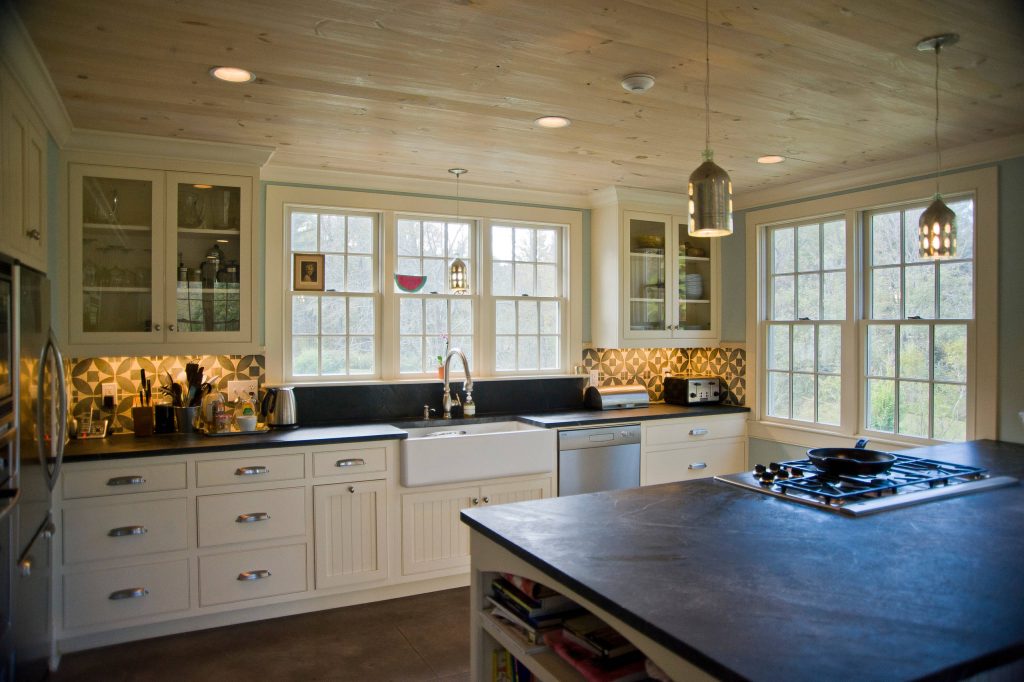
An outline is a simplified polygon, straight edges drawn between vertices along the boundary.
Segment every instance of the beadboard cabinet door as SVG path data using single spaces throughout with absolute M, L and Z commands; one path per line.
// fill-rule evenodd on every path
M 317 589 L 335 588 L 387 579 L 386 494 L 386 482 L 381 480 L 314 486 L 315 574 Z

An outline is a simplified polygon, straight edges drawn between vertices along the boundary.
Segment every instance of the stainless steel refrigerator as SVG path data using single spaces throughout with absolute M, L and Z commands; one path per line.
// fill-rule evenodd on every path
M 64 363 L 52 333 L 49 282 L 44 275 L 0 254 L 0 446 L 3 454 L 0 460 L 0 640 L 0 680 L 32 680 L 45 678 L 51 661 L 56 661 L 53 637 L 51 547 L 54 525 L 51 516 L 52 492 L 58 480 L 67 434 L 67 395 Z

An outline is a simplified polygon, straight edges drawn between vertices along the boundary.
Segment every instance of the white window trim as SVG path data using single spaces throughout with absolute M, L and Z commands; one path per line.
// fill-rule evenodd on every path
M 381 250 L 380 286 L 385 287 L 393 280 L 396 215 L 456 216 L 454 198 L 270 184 L 266 189 L 265 218 L 265 260 L 264 285 L 266 375 L 268 383 L 281 384 L 285 379 L 286 302 L 291 284 L 288 275 L 290 268 L 286 207 L 293 205 L 321 206 L 335 209 L 378 213 Z M 488 232 L 493 221 L 564 226 L 563 249 L 566 311 L 564 323 L 563 369 L 559 376 L 570 375 L 573 360 L 582 355 L 583 214 L 582 210 L 519 204 L 505 201 L 474 201 L 463 198 L 459 216 L 479 224 L 478 251 L 481 255 L 489 246 Z M 381 310 L 378 316 L 378 336 L 380 340 L 379 377 L 325 379 L 296 382 L 317 385 L 372 383 L 421 382 L 430 377 L 399 375 L 397 353 L 390 350 L 397 335 L 397 311 Z M 553 374 L 533 373 L 497 374 L 494 370 L 494 341 L 483 331 L 493 329 L 493 314 L 488 305 L 478 305 L 474 317 L 478 352 L 473 370 L 474 378 L 508 378 L 549 376 Z M 490 288 L 486 278 L 490 273 L 484 258 L 475 269 L 474 286 Z
M 868 437 L 882 445 L 904 447 L 939 442 L 887 434 L 866 433 L 860 421 L 862 353 L 863 257 L 861 250 L 862 215 L 866 211 L 920 201 L 927 202 L 935 191 L 935 179 L 912 181 L 753 211 L 746 215 L 747 393 L 752 416 L 747 433 L 750 437 L 809 447 L 849 444 L 850 439 Z M 847 227 L 847 270 L 856 276 L 847 278 L 847 322 L 843 323 L 844 338 L 851 338 L 847 332 L 852 324 L 858 341 L 855 349 L 844 343 L 842 362 L 842 375 L 858 377 L 853 386 L 844 386 L 840 429 L 827 429 L 808 424 L 799 426 L 766 418 L 765 391 L 761 380 L 764 319 L 766 315 L 762 284 L 766 274 L 765 226 L 815 219 L 844 214 Z M 998 170 L 995 166 L 942 176 L 940 189 L 947 194 L 973 192 L 975 197 L 975 316 L 973 326 L 975 341 L 968 359 L 968 392 L 971 397 L 968 416 L 969 437 L 975 439 L 996 438 L 998 417 L 996 387 L 998 372 Z

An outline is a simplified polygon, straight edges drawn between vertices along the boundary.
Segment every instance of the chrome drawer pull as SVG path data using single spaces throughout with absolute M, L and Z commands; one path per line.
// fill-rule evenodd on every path
M 111 600 L 119 600 L 140 598 L 149 594 L 148 590 L 142 587 L 138 587 L 114 591 L 107 597 Z
M 268 520 L 271 518 L 269 513 L 261 512 L 255 513 L 243 513 L 236 518 L 236 523 L 250 523 Z
M 235 472 L 235 476 L 246 476 L 266 474 L 269 473 L 269 468 L 265 466 L 260 465 L 258 466 L 251 466 L 238 468 Z
M 346 467 L 362 465 L 366 464 L 365 460 L 361 458 L 354 458 L 350 459 L 342 459 L 337 461 L 335 465 L 337 467 Z
M 148 531 L 146 527 L 139 525 L 129 526 L 114 528 L 108 532 L 108 536 L 113 537 L 138 536 L 145 535 Z
M 259 580 L 271 577 L 271 571 L 264 569 L 245 571 L 239 574 L 237 578 L 238 581 L 252 581 Z
M 147 481 L 141 476 L 135 475 L 133 476 L 122 476 L 110 478 L 107 483 L 108 486 L 139 485 L 143 485 Z
M 698 470 L 708 468 L 706 462 L 696 462 L 688 465 L 688 469 L 693 470 Z
M 689 435 L 694 436 L 700 436 L 707 435 L 709 431 L 707 428 L 695 428 L 690 430 Z

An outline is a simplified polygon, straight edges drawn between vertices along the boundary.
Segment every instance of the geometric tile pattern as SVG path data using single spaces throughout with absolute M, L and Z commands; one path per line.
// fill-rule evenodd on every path
M 638 384 L 645 386 L 652 401 L 659 402 L 664 398 L 663 378 L 667 374 L 707 375 L 719 377 L 726 388 L 724 403 L 741 406 L 745 404 L 745 383 L 746 356 L 744 348 L 681 348 L 606 349 L 584 348 L 581 361 L 588 372 L 595 369 L 599 371 L 599 383 L 603 386 Z
M 261 355 L 214 355 L 208 356 L 135 356 L 72 358 L 70 375 L 71 409 L 73 415 L 86 414 L 102 406 L 102 384 L 112 381 L 116 382 L 118 399 L 115 403 L 114 426 L 116 430 L 133 430 L 131 408 L 138 395 L 141 371 L 144 369 L 153 386 L 153 403 L 159 403 L 165 398 L 158 393 L 157 387 L 166 381 L 168 373 L 178 382 L 185 381 L 185 365 L 190 362 L 197 362 L 204 370 L 204 380 L 217 377 L 217 385 L 222 390 L 227 390 L 227 381 L 257 379 L 261 385 L 265 383 L 265 358 Z

